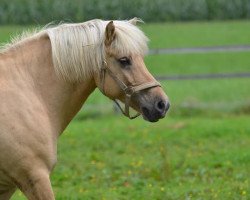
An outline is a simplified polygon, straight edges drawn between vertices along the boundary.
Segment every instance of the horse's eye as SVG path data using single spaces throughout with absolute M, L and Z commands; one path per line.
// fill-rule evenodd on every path
M 124 67 L 131 65 L 131 60 L 130 59 L 126 57 L 121 57 L 123 58 L 118 59 L 118 62 Z

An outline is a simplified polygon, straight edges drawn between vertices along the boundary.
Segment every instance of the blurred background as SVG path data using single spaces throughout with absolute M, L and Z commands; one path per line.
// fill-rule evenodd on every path
M 171 101 L 171 108 L 167 117 L 159 122 L 152 125 L 140 119 L 130 121 L 117 112 L 112 102 L 96 90 L 87 101 L 82 109 L 72 122 L 60 139 L 58 147 L 58 164 L 52 176 L 52 182 L 57 199 L 143 199 L 147 200 L 196 199 L 250 199 L 250 57 L 250 0 L 106 0 L 0 0 L 0 42 L 7 43 L 11 38 L 25 30 L 43 26 L 51 22 L 81 22 L 95 18 L 106 19 L 129 19 L 133 17 L 139 17 L 145 21 L 140 27 L 150 39 L 149 45 L 150 49 L 145 61 L 149 69 L 156 78 L 160 80 Z M 18 191 L 13 199 L 17 200 L 25 198 Z
M 84 21 L 95 18 L 108 19 L 125 19 L 137 16 L 148 22 L 171 21 L 205 20 L 210 20 L 239 19 L 250 18 L 250 2 L 247 0 L 153 0 L 155 1 L 147 0 L 110 0 L 106 1 L 98 0 L 35 0 L 1 0 L 0 21 L 1 23 L 36 24 L 47 23 L 55 20 Z

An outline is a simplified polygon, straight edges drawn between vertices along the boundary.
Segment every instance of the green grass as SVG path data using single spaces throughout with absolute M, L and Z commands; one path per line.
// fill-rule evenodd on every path
M 191 199 L 250 199 L 249 179 L 250 175 L 249 169 L 250 165 L 249 137 L 250 125 L 248 116 L 230 116 L 222 118 L 193 117 L 187 118 L 175 118 L 171 117 L 154 124 L 149 124 L 139 119 L 132 122 L 122 117 L 110 115 L 91 119 L 76 120 L 71 124 L 60 139 L 58 147 L 59 162 L 52 176 L 52 183 L 57 199 L 102 199 L 113 200 L 146 199 L 175 200 L 192 198 Z M 14 199 L 20 199 L 18 193 Z
M 212 73 L 210 74 L 217 73 L 229 73 L 250 72 L 250 52 L 229 52 L 225 53 L 217 53 L 195 54 L 187 54 L 165 55 L 158 55 L 150 56 L 146 57 L 146 64 L 151 72 L 156 75 L 160 75 L 164 74 L 168 75 L 179 74 L 197 74 Z
M 245 200 L 250 199 L 250 153 L 249 149 L 250 139 L 249 135 L 250 131 L 250 95 L 249 91 L 250 79 L 228 79 L 181 81 L 163 81 L 162 86 L 169 96 L 171 101 L 171 110 L 166 118 L 155 124 L 151 124 L 139 119 L 131 121 L 120 115 L 115 115 L 112 108 L 113 104 L 99 92 L 95 91 L 88 100 L 83 108 L 60 138 L 58 146 L 58 163 L 52 175 L 52 183 L 57 199 L 118 200 L 179 200 L 200 199 L 208 200 L 213 199 L 224 200 L 233 199 Z M 250 44 L 249 34 L 250 30 L 249 22 L 245 21 L 232 21 L 234 22 L 190 23 L 149 24 L 142 27 L 148 34 L 151 40 L 151 48 L 224 45 L 241 44 Z M 147 56 L 146 63 L 154 75 L 164 74 L 173 75 L 178 74 L 250 72 L 250 53 L 246 52 L 242 53 L 219 53 Z M 0 27 L 0 41 L 7 41 L 10 33 L 19 32 L 27 27 Z M 12 199 L 17 200 L 25 199 L 18 191 Z
M 90 199 L 138 199 L 181 199 L 188 195 L 198 198 L 209 198 L 218 195 L 218 199 L 233 197 L 241 197 L 246 193 L 250 197 L 249 183 L 250 151 L 248 151 L 250 139 L 248 134 L 250 130 L 250 125 L 246 126 L 249 121 L 249 117 L 230 117 L 223 119 L 192 118 L 188 119 L 179 118 L 164 120 L 157 124 L 146 124 L 141 120 L 137 120 L 132 123 L 125 123 L 129 121 L 118 117 L 111 116 L 98 119 L 91 119 L 84 121 L 74 121 L 59 142 L 59 165 L 53 177 L 53 183 L 58 199 L 74 199 L 74 195 L 79 199 L 85 198 Z M 62 186 L 66 189 L 61 191 Z
M 147 24 L 143 26 L 143 29 L 149 37 L 151 42 L 150 43 L 150 48 L 163 48 L 186 47 L 196 47 L 209 46 L 232 45 L 237 45 L 250 44 L 250 21 L 228 21 L 226 22 L 197 22 L 175 23 L 171 23 Z

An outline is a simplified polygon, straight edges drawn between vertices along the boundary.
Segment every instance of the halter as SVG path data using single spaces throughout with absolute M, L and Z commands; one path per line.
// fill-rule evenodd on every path
M 120 80 L 116 74 L 114 74 L 108 66 L 106 61 L 102 62 L 104 63 L 101 69 L 100 79 L 101 81 L 101 85 L 102 89 L 101 90 L 103 94 L 105 94 L 105 90 L 104 86 L 105 82 L 105 76 L 106 72 L 113 78 L 125 94 L 126 98 L 125 99 L 125 109 L 123 110 L 121 106 L 117 100 L 115 99 L 114 101 L 123 114 L 124 115 L 130 119 L 134 119 L 140 115 L 140 113 L 135 114 L 134 116 L 130 116 L 129 109 L 129 104 L 131 100 L 131 98 L 133 94 L 142 90 L 143 90 L 155 87 L 161 87 L 160 83 L 156 81 L 153 81 L 146 83 L 141 84 L 137 86 L 128 86 L 121 80 Z

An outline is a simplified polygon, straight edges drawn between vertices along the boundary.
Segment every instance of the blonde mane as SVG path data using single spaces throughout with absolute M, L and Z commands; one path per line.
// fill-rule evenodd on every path
M 15 45 L 15 43 L 19 44 L 43 34 L 47 34 L 51 42 L 53 63 L 56 72 L 59 77 L 72 82 L 81 81 L 92 76 L 95 71 L 100 69 L 105 58 L 105 50 L 104 46 L 105 32 L 105 28 L 109 21 L 96 20 L 75 24 L 62 24 L 58 26 L 44 29 L 29 38 L 23 39 L 21 41 L 17 41 L 13 44 L 7 45 L 7 49 Z M 148 39 L 141 30 L 132 23 L 133 22 L 140 21 L 134 18 L 133 21 L 113 21 L 116 29 L 116 37 L 111 47 L 118 54 L 116 55 L 127 56 L 133 53 L 143 55 L 148 51 L 147 43 Z

